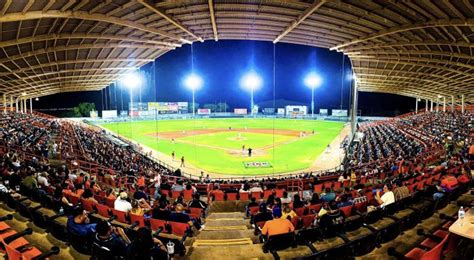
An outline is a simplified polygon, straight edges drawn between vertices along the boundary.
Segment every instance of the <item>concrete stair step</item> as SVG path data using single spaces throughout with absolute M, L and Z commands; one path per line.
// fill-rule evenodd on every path
M 205 222 L 206 227 L 226 226 L 249 226 L 249 222 L 248 220 L 232 218 L 225 218 L 221 219 L 206 219 L 206 224 Z
M 248 227 L 243 225 L 239 225 L 241 226 L 215 226 L 207 227 L 206 225 L 205 230 L 208 231 L 215 231 L 232 230 L 244 230 L 248 229 Z
M 259 242 L 258 237 L 254 235 L 254 230 L 250 229 L 244 230 L 208 230 L 204 229 L 204 230 L 200 232 L 196 239 L 209 239 L 207 240 L 216 239 L 231 239 L 246 238 L 250 238 L 254 243 L 258 243 Z
M 190 248 L 190 259 L 249 259 L 274 259 L 271 253 L 264 254 L 262 248 L 262 244 L 254 244 L 250 245 L 229 245 L 224 247 L 218 246 L 219 247 L 209 246 L 202 246 L 194 247 Z M 288 259 L 306 256 L 310 255 L 311 251 L 308 247 L 304 246 L 299 246 L 296 248 L 290 248 L 282 251 L 278 251 L 278 255 L 283 259 Z
M 238 218 L 243 219 L 246 217 L 245 214 L 246 213 L 238 212 L 223 212 L 219 213 L 215 212 L 213 213 L 211 213 L 208 217 L 207 215 L 206 219 L 212 219 L 229 218 Z
M 249 238 L 238 238 L 234 239 L 196 239 L 193 244 L 193 247 L 202 246 L 222 246 L 243 245 L 252 245 L 253 241 Z

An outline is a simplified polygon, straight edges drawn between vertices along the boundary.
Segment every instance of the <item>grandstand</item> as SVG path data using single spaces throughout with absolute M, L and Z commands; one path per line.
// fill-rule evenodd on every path
M 336 1 L 326 0 L 304 1 L 190 1 L 116 0 L 100 1 L 78 0 L 0 1 L 1 59 L 0 78 L 2 82 L 3 105 L 0 120 L 0 256 L 7 259 L 192 259 L 222 258 L 227 259 L 272 259 L 471 259 L 474 254 L 474 192 L 472 188 L 474 169 L 474 107 L 473 48 L 474 6 L 472 2 L 460 0 L 428 1 Z M 345 161 L 335 169 L 298 171 L 268 175 L 226 178 L 204 174 L 189 174 L 159 160 L 126 135 L 109 136 L 103 129 L 76 120 L 62 119 L 34 111 L 33 99 L 64 92 L 96 91 L 108 87 L 126 74 L 184 45 L 199 41 L 238 40 L 268 41 L 313 46 L 342 52 L 350 58 L 354 72 L 346 138 L 338 138 L 335 146 L 345 151 Z M 395 117 L 378 120 L 359 121 L 357 110 L 359 91 L 391 93 L 416 98 L 415 111 Z M 297 139 L 312 138 L 310 129 L 297 128 L 298 122 L 318 122 L 297 104 L 282 122 L 297 132 Z M 193 113 L 176 103 L 176 110 L 195 120 L 194 93 L 199 80 L 194 77 L 190 84 L 193 91 Z M 127 124 L 140 123 L 141 103 L 135 112 L 132 99 Z M 274 147 L 278 109 L 274 106 L 262 116 L 272 118 Z M 252 90 L 250 120 L 259 116 L 253 105 L 253 85 Z M 232 116 L 240 118 L 247 109 L 237 108 Z M 318 80 L 314 77 L 307 80 L 313 91 Z M 169 120 L 170 114 L 159 118 L 156 111 L 155 121 Z M 181 142 L 174 135 L 168 142 Z

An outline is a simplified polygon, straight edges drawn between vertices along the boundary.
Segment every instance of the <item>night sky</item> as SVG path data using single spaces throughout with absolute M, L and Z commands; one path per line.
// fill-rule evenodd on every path
M 194 73 L 202 77 L 204 86 L 196 92 L 196 102 L 202 105 L 208 103 L 227 102 L 231 108 L 242 107 L 249 107 L 249 93 L 240 86 L 240 78 L 251 70 L 259 74 L 263 81 L 261 88 L 254 95 L 255 103 L 277 99 L 283 99 L 311 104 L 311 90 L 303 84 L 305 76 L 311 72 L 316 72 L 322 79 L 322 85 L 315 90 L 315 103 L 316 111 L 320 108 L 341 108 L 347 109 L 350 96 L 350 83 L 351 68 L 349 59 L 341 53 L 325 49 L 298 45 L 255 41 L 207 41 L 202 43 L 198 42 L 193 44 Z M 184 78 L 192 72 L 191 45 L 185 45 L 160 57 L 153 63 L 147 64 L 141 69 L 144 80 L 141 90 L 141 102 L 160 101 L 192 101 L 191 92 L 183 85 Z M 128 91 L 120 83 L 103 91 L 58 94 L 42 98 L 34 104 L 35 108 L 49 109 L 46 113 L 61 115 L 64 111 L 51 111 L 50 108 L 70 108 L 81 102 L 94 102 L 100 111 L 103 105 L 110 109 L 126 109 L 129 101 Z M 406 97 L 386 94 L 360 93 L 359 108 L 363 115 L 390 115 L 407 112 L 414 109 L 415 99 Z M 140 101 L 140 90 L 134 90 L 134 102 Z M 275 68 L 275 80 L 272 72 Z

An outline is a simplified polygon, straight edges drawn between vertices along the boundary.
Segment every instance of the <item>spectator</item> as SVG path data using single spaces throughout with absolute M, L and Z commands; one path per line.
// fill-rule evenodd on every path
M 252 188 L 250 188 L 250 192 L 252 193 L 255 192 L 263 192 L 263 190 L 259 185 L 258 183 L 254 183 Z
M 88 201 L 92 201 L 92 202 L 97 204 L 98 202 L 93 198 L 93 194 L 91 190 L 89 189 L 85 189 L 81 196 L 82 199 L 83 197 L 83 199 Z
M 390 189 L 389 185 L 385 184 L 383 187 L 383 194 L 381 197 L 380 194 L 381 193 L 380 189 L 377 189 L 375 198 L 379 204 L 380 208 L 381 206 L 382 208 L 395 202 L 395 199 L 394 194 Z
M 293 209 L 295 209 L 300 208 L 305 206 L 305 203 L 300 199 L 300 195 L 299 194 L 295 194 L 294 196 L 293 205 Z
M 128 197 L 128 195 L 126 192 L 122 192 L 118 195 L 120 196 L 115 200 L 114 205 L 114 209 L 125 212 L 129 212 L 132 208 L 131 202 L 127 201 Z
M 396 186 L 397 186 L 393 191 L 395 197 L 395 201 L 399 201 L 404 199 L 410 196 L 410 192 L 407 186 L 403 185 L 401 181 L 397 181 L 399 182 L 396 182 Z
M 285 191 L 284 190 L 283 195 L 281 199 L 281 203 L 284 204 L 290 204 L 292 200 L 291 199 L 288 195 L 287 191 Z
M 38 175 L 37 180 L 37 182 L 40 187 L 45 188 L 50 186 L 49 182 L 47 176 L 48 178 L 48 173 L 46 172 L 42 172 Z
M 326 187 L 324 192 L 321 197 L 321 201 L 326 202 L 330 202 L 335 200 L 336 196 L 336 194 L 330 190 L 332 189 L 328 187 Z
M 258 213 L 254 216 L 253 217 L 253 223 L 257 224 L 257 223 L 261 222 L 265 222 L 273 219 L 272 213 L 268 210 L 265 204 L 261 204 L 259 209 L 259 213 Z
M 188 214 L 187 215 L 184 211 L 184 208 L 182 204 L 177 204 L 175 208 L 175 212 L 172 212 L 170 215 L 170 221 L 172 221 L 182 223 L 189 223 L 190 226 L 194 226 L 193 225 L 197 228 L 196 229 L 200 230 L 204 229 L 205 226 L 203 224 L 202 226 L 198 223 L 195 221 L 191 221 L 191 219 Z
M 131 204 L 132 208 L 130 209 L 129 213 L 140 216 L 142 216 L 146 213 L 152 210 L 149 204 L 143 199 L 138 200 L 134 199 Z
M 172 185 L 171 189 L 172 191 L 181 192 L 184 190 L 183 182 L 179 180 L 180 181 L 178 181 L 174 184 Z
M 336 200 L 337 206 L 338 208 L 342 208 L 343 207 L 352 205 L 352 202 L 348 200 L 348 199 L 347 195 L 343 194 L 337 198 L 336 198 L 335 202 Z
M 321 202 L 321 201 L 319 197 L 318 193 L 314 192 L 312 195 L 310 202 L 310 205 L 314 205 L 322 203 Z
M 359 189 L 358 192 L 358 197 L 354 198 L 353 200 L 353 204 L 355 205 L 361 203 L 367 202 L 368 200 L 367 196 L 365 196 L 364 191 L 365 190 Z
M 106 220 L 102 220 L 97 223 L 96 228 L 96 233 L 94 237 L 93 242 L 94 248 L 101 249 L 98 251 L 107 251 L 107 256 L 113 256 L 118 258 L 126 255 L 128 245 L 131 243 L 129 239 L 122 228 L 118 227 L 112 227 Z
M 204 210 L 206 210 L 208 205 L 204 202 L 205 201 L 200 200 L 200 196 L 199 193 L 195 193 L 192 200 L 189 204 L 189 207 L 192 208 L 200 208 Z
M 342 211 L 338 209 L 336 202 L 332 200 L 329 204 L 328 209 L 326 213 L 320 217 L 319 224 L 319 225 L 322 229 L 327 231 L 332 228 L 333 229 L 337 229 L 337 227 L 339 227 L 343 225 L 345 218 L 345 217 Z
M 73 213 L 73 215 L 69 216 L 67 222 L 67 230 L 72 233 L 79 236 L 86 238 L 92 238 L 92 235 L 95 233 L 96 229 L 96 223 L 90 224 L 90 221 L 88 217 L 88 212 L 79 207 L 79 208 L 75 209 Z
M 127 255 L 127 259 L 131 260 L 140 259 L 168 259 L 168 254 L 166 246 L 158 239 L 151 236 L 152 231 L 146 227 L 142 227 L 138 229 L 136 238 L 134 240 L 131 244 L 128 249 Z
M 294 227 L 292 223 L 287 219 L 282 218 L 282 212 L 280 208 L 276 208 L 273 210 L 273 214 L 274 219 L 266 222 L 262 229 L 262 235 L 269 236 L 267 237 L 282 234 L 293 232 L 295 228 Z
M 116 198 L 114 190 L 112 188 L 108 188 L 110 189 L 107 189 L 106 194 L 106 198 L 112 200 L 116 200 Z
M 165 220 L 170 220 L 171 211 L 169 209 L 168 211 L 168 206 L 166 202 L 162 200 L 155 201 L 154 206 L 154 207 L 152 210 L 152 218 L 156 219 Z
M 283 219 L 287 219 L 291 221 L 292 218 L 297 217 L 297 214 L 287 205 L 283 206 L 282 220 Z
M 350 178 L 346 172 L 343 173 L 343 174 L 339 176 L 338 181 L 339 182 L 349 181 L 350 179 Z
M 148 196 L 145 192 L 145 186 L 139 186 L 137 191 L 134 193 L 133 198 L 137 200 L 144 199 L 144 200 L 148 200 Z

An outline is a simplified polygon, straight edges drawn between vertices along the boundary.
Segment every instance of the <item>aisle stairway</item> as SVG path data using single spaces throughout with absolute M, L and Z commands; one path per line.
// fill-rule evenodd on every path
M 187 256 L 191 259 L 210 259 L 214 258 L 225 259 L 244 259 L 242 258 L 274 259 L 271 253 L 264 254 L 262 250 L 262 244 L 254 233 L 253 229 L 244 213 L 240 212 L 227 212 L 221 213 L 213 212 L 206 218 L 205 229 L 196 236 L 191 246 L 188 250 Z M 282 251 L 277 253 L 283 258 L 287 258 L 308 255 L 312 252 L 308 248 L 300 246 L 296 248 L 292 248 Z

